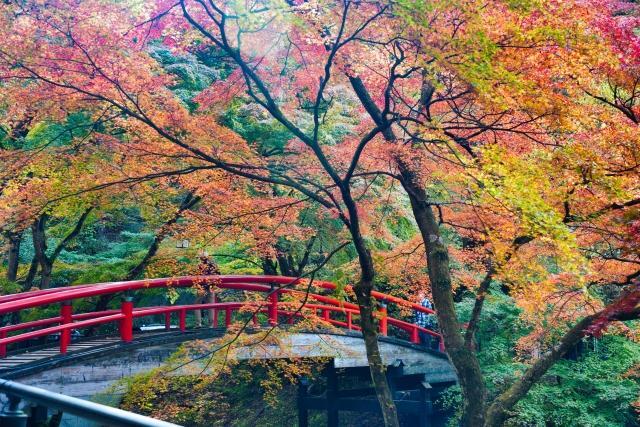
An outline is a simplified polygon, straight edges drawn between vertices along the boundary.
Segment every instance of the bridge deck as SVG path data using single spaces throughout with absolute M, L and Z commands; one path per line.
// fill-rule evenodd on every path
M 67 354 L 60 354 L 54 341 L 49 347 L 40 347 L 30 351 L 28 349 L 0 360 L 0 378 L 15 379 L 61 366 L 73 365 L 78 362 L 116 354 L 130 352 L 135 349 L 161 345 L 166 347 L 168 355 L 181 343 L 198 339 L 204 340 L 219 338 L 225 333 L 225 328 L 203 328 L 184 331 L 166 331 L 140 332 L 134 335 L 134 339 L 128 343 L 123 343 L 119 337 L 100 337 L 83 339 L 69 346 Z M 278 344 L 252 346 L 238 348 L 234 357 L 241 359 L 319 357 L 334 359 L 334 367 L 344 367 L 367 366 L 366 353 L 360 333 L 341 330 L 296 331 L 282 325 L 285 333 L 280 335 Z M 415 370 L 429 374 L 438 382 L 456 381 L 446 355 L 441 353 L 391 337 L 380 337 L 381 354 L 388 365 L 402 359 L 409 371 Z
M 28 349 L 24 351 L 0 360 L 0 372 L 9 369 L 17 368 L 25 364 L 53 358 L 60 356 L 59 348 L 57 343 L 52 343 L 51 346 L 42 349 L 29 351 Z M 73 354 L 79 351 L 95 348 L 98 346 L 119 343 L 120 337 L 109 337 L 105 338 L 92 340 L 85 340 L 73 343 L 68 347 L 68 354 Z

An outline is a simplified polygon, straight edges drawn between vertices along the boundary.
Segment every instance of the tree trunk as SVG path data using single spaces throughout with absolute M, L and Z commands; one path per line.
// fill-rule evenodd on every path
M 47 218 L 47 214 L 43 214 L 32 224 L 32 234 L 35 256 L 35 258 L 40 267 L 41 279 L 39 288 L 44 289 L 48 288 L 50 283 L 52 268 L 51 262 L 50 261 L 46 254 L 47 247 L 46 242 L 45 227 Z
M 359 263 L 361 270 L 361 280 L 354 288 L 360 311 L 360 325 L 362 330 L 372 382 L 381 408 L 385 426 L 390 427 L 399 427 L 397 411 L 386 377 L 386 368 L 383 362 L 379 351 L 377 326 L 374 316 L 374 308 L 371 294 L 374 284 L 375 271 L 372 256 L 361 233 L 356 203 L 352 197 L 349 187 L 342 187 L 341 191 L 343 200 L 349 214 L 348 226 L 354 246 L 358 254 Z
M 39 264 L 36 256 L 34 256 L 31 261 L 29 270 L 27 275 L 22 286 L 23 292 L 27 291 L 32 287 L 33 283 L 34 280 L 37 273 Z
M 50 286 L 52 270 L 52 265 L 46 261 L 41 265 L 41 269 L 40 270 L 41 274 L 40 289 L 48 289 Z
M 402 160 L 398 159 L 402 177 L 402 183 L 409 196 L 413 213 L 423 239 L 427 254 L 427 265 L 438 322 L 443 336 L 448 355 L 457 373 L 463 396 L 463 417 L 460 425 L 467 427 L 475 427 L 484 425 L 484 415 L 487 393 L 478 361 L 475 352 L 465 346 L 465 342 L 461 333 L 454 305 L 448 251 L 440 235 L 439 226 L 431 207 L 427 202 L 427 197 L 425 191 L 416 181 L 414 176 Z
M 354 289 L 359 307 L 360 311 L 360 325 L 362 329 L 370 372 L 371 378 L 381 407 L 384 420 L 386 426 L 399 426 L 399 422 L 397 416 L 397 411 L 390 388 L 389 388 L 386 376 L 386 368 L 381 357 L 378 344 L 378 340 L 377 325 L 374 316 L 374 309 L 371 293 L 374 283 L 361 281 Z
M 269 258 L 265 257 L 262 258 L 262 263 L 263 273 L 266 275 L 276 275 L 278 274 L 277 267 L 277 262 Z
M 56 259 L 67 246 L 80 232 L 86 220 L 94 207 L 89 207 L 81 214 L 73 229 L 60 242 L 54 249 L 50 257 L 47 253 L 46 223 L 49 216 L 45 214 L 41 215 L 32 225 L 32 235 L 35 255 L 34 258 L 40 266 L 41 278 L 40 289 L 46 289 L 50 286 L 51 276 L 53 265 Z M 25 284 L 25 288 L 33 279 L 31 276 L 31 270 Z M 34 270 L 33 275 L 36 275 Z
M 427 202 L 428 197 L 411 168 L 399 155 L 395 160 L 400 172 L 402 184 L 410 199 L 413 214 L 421 234 L 426 249 L 427 265 L 437 317 L 449 357 L 457 373 L 463 396 L 463 411 L 462 426 L 475 427 L 483 425 L 487 391 L 475 352 L 466 347 L 464 339 L 461 333 L 455 309 L 452 289 L 448 251 L 440 236 L 440 230 L 431 206 Z M 382 113 L 369 94 L 361 79 L 357 77 L 349 76 L 350 83 L 363 106 L 377 126 L 383 127 L 383 137 L 390 142 L 395 142 L 396 138 Z M 425 105 L 433 92 L 423 87 L 421 103 Z
M 296 276 L 292 268 L 291 257 L 286 254 L 282 252 L 278 251 L 278 253 L 276 257 L 280 272 L 283 276 Z
M 448 249 L 440 234 L 440 227 L 432 206 L 428 202 L 428 195 L 412 168 L 402 157 L 398 156 L 396 160 L 400 172 L 402 184 L 409 197 L 414 215 L 425 246 L 428 271 L 437 316 L 447 353 L 457 373 L 463 399 L 463 410 L 461 425 L 467 427 L 478 427 L 484 425 L 487 396 L 487 391 L 480 365 L 472 342 L 467 343 L 466 338 L 462 333 L 455 308 L 455 296 L 452 286 L 450 263 Z M 423 81 L 420 102 L 420 106 L 428 113 L 431 101 L 435 88 L 428 78 L 428 73 L 423 70 Z M 485 284 L 487 288 L 491 282 L 492 274 L 488 274 Z M 482 304 L 476 306 L 478 312 L 474 314 L 479 317 Z M 473 332 L 468 339 L 473 340 Z M 472 152 L 467 148 L 469 154 L 473 156 Z
M 22 234 L 20 233 L 18 234 L 11 234 L 8 236 L 9 244 L 7 256 L 8 262 L 7 270 L 6 275 L 7 280 L 14 282 L 16 281 L 19 264 L 19 254 Z

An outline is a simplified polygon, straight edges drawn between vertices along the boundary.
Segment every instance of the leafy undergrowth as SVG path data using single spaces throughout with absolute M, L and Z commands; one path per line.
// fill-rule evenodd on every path
M 266 393 L 263 383 L 269 379 L 268 367 L 240 362 L 231 373 L 223 373 L 216 378 L 204 375 L 176 376 L 161 376 L 154 372 L 134 377 L 129 382 L 129 388 L 121 404 L 121 408 L 187 426 L 252 426 L 256 425 L 271 426 L 295 425 L 297 421 L 296 402 L 296 386 L 287 380 L 276 392 Z
M 629 337 L 609 333 L 598 339 L 591 337 L 584 339 L 580 346 L 573 349 L 546 374 L 513 409 L 505 426 L 512 427 L 640 427 L 640 344 Z M 493 292 L 487 300 L 478 335 L 479 358 L 492 399 L 513 383 L 513 379 L 521 376 L 527 366 L 528 359 L 516 353 L 516 342 L 530 331 L 521 320 L 519 310 L 507 296 Z M 452 387 L 437 401 L 437 406 L 457 413 L 458 417 L 452 419 L 450 425 L 455 425 L 460 414 L 461 400 L 459 387 Z M 466 316 L 473 306 L 473 301 L 465 300 L 457 308 Z M 523 354 L 531 359 L 531 354 Z
M 127 380 L 128 389 L 123 398 L 120 408 L 189 427 L 230 426 L 258 426 L 271 427 L 296 426 L 299 422 L 296 402 L 297 392 L 296 379 L 286 375 L 283 371 L 287 365 L 280 360 L 267 362 L 241 362 L 234 366 L 232 370 L 215 376 L 202 375 L 162 376 L 157 371 L 132 377 Z M 377 416 L 369 415 L 341 413 L 341 426 L 379 426 L 381 421 Z M 309 426 L 326 426 L 326 414 L 322 411 L 309 411 Z M 322 368 L 319 364 L 314 371 L 318 374 Z

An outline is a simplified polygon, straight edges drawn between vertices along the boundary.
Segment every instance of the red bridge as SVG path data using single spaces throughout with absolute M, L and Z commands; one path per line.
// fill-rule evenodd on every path
M 277 276 L 222 275 L 218 276 L 193 276 L 83 285 L 34 291 L 0 297 L 0 315 L 6 315 L 38 307 L 47 307 L 53 304 L 61 304 L 58 316 L 0 327 L 0 357 L 6 357 L 8 348 L 13 344 L 51 335 L 59 336 L 59 352 L 65 355 L 71 342 L 72 331 L 107 324 L 118 325 L 120 340 L 126 343 L 134 339 L 134 319 L 160 315 L 164 315 L 166 329 L 170 330 L 172 316 L 177 316 L 180 331 L 185 332 L 187 328 L 186 315 L 188 311 L 201 310 L 211 310 L 213 326 L 217 326 L 220 315 L 224 315 L 224 325 L 228 327 L 239 311 L 251 313 L 253 326 L 257 326 L 266 320 L 269 327 L 284 322 L 292 324 L 298 319 L 315 318 L 337 327 L 355 331 L 360 331 L 358 324 L 359 310 L 356 304 L 339 300 L 332 295 L 338 286 L 329 282 Z M 254 300 L 216 302 L 200 304 L 141 307 L 134 307 L 133 293 L 154 288 L 183 288 L 207 286 L 213 291 L 228 289 L 245 291 L 247 296 L 255 296 Z M 433 336 L 438 340 L 440 351 L 444 350 L 440 334 L 387 314 L 389 303 L 409 312 L 417 311 L 434 315 L 433 311 L 412 302 L 379 292 L 373 292 L 373 297 L 378 303 L 379 334 L 383 336 L 391 334 L 415 344 L 420 344 L 420 332 Z M 73 313 L 73 302 L 88 298 L 119 293 L 124 294 L 120 309 L 95 312 Z
M 105 381 L 115 381 L 125 375 L 152 369 L 150 361 L 161 363 L 174 352 L 176 344 L 197 339 L 219 339 L 232 324 L 248 326 L 248 331 L 298 324 L 284 332 L 280 338 L 291 344 L 283 346 L 289 353 L 251 347 L 237 358 L 274 358 L 323 357 L 332 360 L 322 369 L 326 379 L 326 390 L 320 395 L 309 394 L 310 385 L 301 379 L 298 388 L 298 419 L 300 427 L 308 425 L 308 411 L 327 411 L 328 426 L 337 426 L 339 411 L 376 412 L 380 409 L 372 387 L 351 389 L 354 379 L 370 378 L 359 323 L 360 312 L 357 305 L 349 301 L 350 287 L 339 289 L 334 283 L 289 277 L 228 275 L 184 277 L 82 285 L 0 296 L 0 315 L 6 320 L 23 318 L 28 320 L 0 327 L 0 392 L 7 396 L 9 404 L 0 414 L 0 425 L 5 420 L 24 423 L 26 415 L 18 409 L 22 399 L 45 408 L 30 413 L 34 423 L 48 408 L 109 424 L 154 427 L 174 425 L 79 399 L 91 396 L 103 389 Z M 415 311 L 434 315 L 431 309 L 381 292 L 372 292 L 377 306 L 380 352 L 387 369 L 387 377 L 399 412 L 413 420 L 411 425 L 426 426 L 440 416 L 433 408 L 431 398 L 456 382 L 455 373 L 449 363 L 439 334 L 402 319 L 410 319 Z M 211 302 L 199 304 L 152 306 L 134 306 L 147 289 L 196 288 L 210 292 Z M 187 329 L 187 312 L 209 309 L 211 328 Z M 81 311 L 81 307 L 95 307 L 95 297 L 111 296 L 122 295 L 120 308 L 101 311 Z M 164 317 L 164 325 L 158 325 L 159 331 L 138 333 L 135 324 L 152 321 Z M 75 340 L 73 331 L 101 327 L 100 335 Z M 439 343 L 439 352 L 418 344 L 426 333 Z M 54 336 L 60 342 L 38 345 L 48 336 Z M 348 296 L 345 301 L 336 297 L 337 291 Z M 51 316 L 32 321 L 34 313 L 44 317 Z M 14 383 L 10 379 L 19 379 L 25 383 Z

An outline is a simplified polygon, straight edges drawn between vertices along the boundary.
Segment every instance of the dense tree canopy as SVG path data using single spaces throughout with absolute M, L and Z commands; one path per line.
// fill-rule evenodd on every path
M 460 419 L 464 426 L 502 425 L 521 411 L 525 396 L 582 338 L 606 336 L 621 349 L 638 339 L 636 318 L 640 315 L 640 11 L 633 1 L 404 1 L 212 1 L 58 0 L 47 2 L 21 0 L 4 2 L 0 15 L 0 95 L 0 227 L 7 250 L 6 290 L 67 284 L 91 280 L 88 276 L 56 282 L 54 262 L 79 263 L 106 250 L 89 249 L 92 231 L 129 222 L 135 231 L 122 237 L 130 247 L 114 257 L 125 261 L 118 278 L 180 274 L 193 270 L 165 240 L 169 237 L 190 239 L 197 249 L 213 252 L 227 272 L 249 271 L 301 276 L 315 273 L 355 287 L 353 297 L 359 305 L 371 371 L 386 425 L 398 424 L 378 350 L 372 290 L 381 289 L 414 299 L 421 290 L 432 294 L 446 348 L 460 380 Z M 497 299 L 523 324 L 498 361 L 519 374 L 498 380 L 484 350 L 478 346 Z

